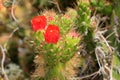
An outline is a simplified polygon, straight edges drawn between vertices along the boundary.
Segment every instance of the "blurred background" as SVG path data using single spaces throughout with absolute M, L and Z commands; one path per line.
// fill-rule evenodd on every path
M 71 9 L 75 10 L 77 12 L 78 10 L 78 20 L 80 21 L 79 15 L 82 15 L 79 11 L 78 7 L 82 7 L 78 5 L 78 0 L 0 0 L 0 46 L 3 46 L 0 50 L 0 65 L 3 57 L 3 53 L 2 48 L 6 49 L 5 53 L 6 58 L 5 59 L 4 65 L 5 67 L 5 71 L 9 79 L 10 80 L 42 80 L 44 79 L 35 78 L 31 78 L 39 74 L 39 68 L 36 69 L 37 64 L 42 64 L 38 62 L 37 63 L 36 54 L 36 53 L 32 46 L 33 46 L 31 41 L 32 39 L 31 34 L 33 33 L 30 21 L 34 16 L 39 15 L 47 11 L 53 11 L 58 14 L 64 14 Z M 115 33 L 114 32 L 115 36 L 110 37 L 110 44 L 115 50 L 115 55 L 113 56 L 113 60 L 115 68 L 113 70 L 113 75 L 115 76 L 114 80 L 120 80 L 120 58 L 119 54 L 120 50 L 120 41 L 119 43 L 120 35 L 119 36 L 120 30 L 120 8 L 119 3 L 120 5 L 120 0 L 81 0 L 82 1 L 87 3 L 89 1 L 97 2 L 90 5 L 93 5 L 91 6 L 90 7 L 91 13 L 90 17 L 94 16 L 96 14 L 97 18 L 101 19 L 100 24 L 100 30 L 107 30 L 107 32 L 104 36 L 106 37 L 115 30 L 119 32 Z M 96 47 L 97 43 L 95 42 L 90 42 L 88 41 L 92 41 L 91 37 L 85 36 L 85 37 L 81 43 L 86 45 L 82 47 L 83 50 L 79 53 L 82 54 L 78 57 L 76 56 L 72 59 L 72 63 L 74 64 L 81 63 L 82 65 L 75 70 L 81 72 L 76 75 L 77 76 L 81 76 L 92 73 L 98 70 L 99 68 L 95 55 L 91 54 L 93 49 Z M 82 80 L 108 80 L 110 79 L 105 79 L 102 77 L 107 77 L 103 75 L 107 75 L 98 74 L 100 75 L 95 75 L 89 78 L 81 79 Z M 2 72 L 2 66 L 0 66 L 0 80 L 4 80 L 4 76 Z M 90 28 L 90 32 L 95 30 L 94 25 L 97 25 L 94 23 L 92 23 L 93 28 Z M 84 9 L 84 5 L 82 6 L 83 10 L 87 12 L 87 8 Z M 118 26 L 115 28 L 110 26 L 114 26 L 114 25 Z M 97 22 L 96 20 L 92 18 L 95 22 Z M 97 31 L 93 33 L 94 34 L 98 33 L 97 32 Z M 78 58 L 81 60 L 77 62 Z M 106 2 L 102 4 L 102 1 Z M 80 22 L 76 24 L 82 25 L 80 24 Z M 95 5 L 98 3 L 100 5 Z M 108 61 L 109 63 L 109 59 L 107 57 Z M 86 21 L 87 17 L 85 17 Z M 83 34 L 87 34 L 85 33 L 83 32 Z M 92 44 L 92 47 L 88 47 L 91 46 Z M 7 46 L 4 45 L 7 44 Z M 73 73 L 72 70 L 71 73 Z

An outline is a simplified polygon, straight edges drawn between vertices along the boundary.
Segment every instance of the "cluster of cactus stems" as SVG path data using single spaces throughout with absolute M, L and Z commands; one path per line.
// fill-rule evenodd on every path
M 64 67 L 65 67 L 67 62 L 72 58 L 77 51 L 79 46 L 78 44 L 80 43 L 80 38 L 76 31 L 75 31 L 73 26 L 74 24 L 74 19 L 71 19 L 70 15 L 66 14 L 64 16 L 63 14 L 61 18 L 61 15 L 57 15 L 51 16 L 49 16 L 54 18 L 47 23 L 50 24 L 51 24 L 59 26 L 60 30 L 60 38 L 57 43 L 53 44 L 55 43 L 49 43 L 45 42 L 45 40 L 42 32 L 40 31 L 38 31 L 33 34 L 34 38 L 34 42 L 36 46 L 37 50 L 39 50 L 39 55 L 42 55 L 44 59 L 45 74 L 44 79 L 47 80 L 51 80 L 55 79 L 60 80 L 66 80 L 66 79 L 62 71 L 64 71 Z M 50 17 L 48 16 L 47 15 L 43 13 L 46 17 Z
M 111 80 L 114 79 L 118 78 L 119 74 L 116 73 L 117 70 L 119 66 L 118 63 L 120 64 L 119 62 L 119 58 L 118 54 L 119 50 L 119 26 L 120 28 L 119 22 L 117 23 L 118 20 L 120 16 L 119 15 L 120 10 L 117 9 L 120 8 L 119 5 L 115 6 L 112 5 L 114 4 L 106 0 L 100 0 L 102 1 L 96 0 L 80 0 L 78 1 L 77 16 L 71 13 L 77 13 L 75 12 L 70 12 L 69 14 L 61 15 L 56 14 L 52 17 L 54 18 L 47 23 L 49 24 L 53 24 L 59 26 L 60 30 L 60 38 L 56 44 L 49 44 L 45 42 L 44 37 L 42 32 L 38 31 L 34 33 L 34 42 L 36 46 L 36 50 L 38 50 L 39 55 L 42 55 L 44 59 L 45 74 L 44 79 L 47 80 L 66 80 L 66 78 L 64 72 L 65 67 L 67 62 L 74 56 L 77 51 L 81 51 L 79 49 L 80 44 L 81 44 L 85 45 L 83 46 L 85 50 L 88 53 L 85 55 L 90 55 L 98 65 L 98 68 L 99 74 L 102 73 L 103 79 Z M 117 46 L 117 48 L 113 48 L 112 46 Z M 109 17 L 112 19 L 111 20 L 107 18 Z M 110 26 L 109 28 L 107 27 Z M 74 32 L 74 36 L 73 34 Z
M 86 36 L 83 37 L 85 42 L 84 42 L 86 49 L 87 53 L 88 52 L 87 56 L 90 53 L 94 53 L 90 55 L 94 58 L 93 56 L 94 54 L 97 60 L 97 64 L 98 62 L 100 72 L 102 73 L 103 79 L 111 80 L 115 79 L 115 80 L 119 79 L 119 72 L 118 68 L 120 63 L 119 62 L 119 21 L 120 17 L 118 13 L 119 13 L 119 10 L 118 10 L 120 7 L 116 2 L 118 1 L 110 2 L 109 2 L 105 0 L 100 0 L 102 1 L 96 0 L 90 0 L 89 5 L 89 6 L 84 4 L 83 6 L 78 9 L 78 16 L 83 17 L 77 21 L 79 23 L 78 26 L 80 27 L 79 30 L 80 31 L 88 32 L 86 34 L 82 33 Z M 104 18 L 109 17 L 111 18 L 111 20 L 107 19 Z M 87 8 L 89 8 L 91 7 L 92 9 L 87 10 Z M 101 24 L 102 22 L 106 24 L 103 25 Z M 85 20 L 84 20 L 84 15 L 85 16 L 86 17 Z M 111 22 L 107 23 L 107 21 L 108 20 Z M 95 14 L 90 12 L 93 12 L 94 10 Z M 107 26 L 110 26 L 108 30 Z M 116 4 L 116 6 L 112 5 L 115 4 Z M 83 13 L 85 13 L 83 16 L 82 12 Z M 82 4 L 81 2 L 80 7 Z M 86 9 L 86 11 L 83 10 Z M 83 21 L 84 22 L 84 26 L 83 23 Z M 113 45 L 114 47 L 114 48 L 112 47 Z M 84 7 L 83 9 L 81 8 Z M 106 29 L 103 29 L 104 28 Z

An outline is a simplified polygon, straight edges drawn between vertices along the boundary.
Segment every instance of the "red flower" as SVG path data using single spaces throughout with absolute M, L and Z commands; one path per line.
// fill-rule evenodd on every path
M 51 21 L 55 19 L 54 18 L 53 16 L 48 16 L 47 19 L 49 23 Z
M 34 31 L 42 30 L 45 29 L 47 21 L 46 23 L 46 17 L 44 16 L 35 16 L 31 21 L 32 27 Z
M 48 25 L 48 26 L 44 35 L 45 39 L 45 40 L 47 43 L 51 43 L 56 44 L 58 41 L 60 37 L 60 34 L 59 27 L 54 25 Z
M 70 19 L 70 15 L 66 14 L 63 16 L 68 19 Z
M 78 38 L 79 34 L 78 33 L 74 31 L 70 31 L 70 36 L 74 38 Z

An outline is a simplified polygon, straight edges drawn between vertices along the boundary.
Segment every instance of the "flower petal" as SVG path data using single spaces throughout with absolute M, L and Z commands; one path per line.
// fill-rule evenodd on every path
M 43 16 L 35 16 L 31 21 L 32 27 L 34 31 L 42 30 L 45 29 L 47 22 L 46 21 L 46 17 L 42 15 Z
M 51 43 L 56 44 L 58 41 L 60 37 L 60 31 L 58 26 L 52 25 L 48 25 L 48 26 L 44 35 L 45 39 L 45 40 L 47 43 Z

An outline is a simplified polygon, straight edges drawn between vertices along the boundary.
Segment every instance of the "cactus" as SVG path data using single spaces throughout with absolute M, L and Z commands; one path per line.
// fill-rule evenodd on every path
M 79 45 L 78 45 L 80 41 L 80 39 L 79 35 L 75 31 L 73 26 L 74 22 L 74 17 L 72 20 L 68 13 L 67 15 L 55 15 L 50 17 L 53 17 L 53 20 L 51 20 L 47 23 L 48 25 L 47 29 L 46 30 L 42 31 L 38 31 L 34 33 L 34 44 L 37 49 L 38 55 L 42 55 L 44 60 L 45 73 L 43 77 L 44 77 L 45 80 L 55 80 L 53 79 L 62 80 L 66 80 L 66 76 L 63 74 L 65 74 L 64 70 L 67 62 L 74 56 L 78 49 Z M 49 40 L 51 35 L 54 35 L 52 34 L 48 36 L 47 34 L 48 28 L 51 26 L 48 24 L 52 24 L 51 27 L 57 25 L 56 28 L 56 30 L 61 31 L 60 32 L 60 39 L 54 42 L 49 42 L 53 39 Z M 56 39 L 59 38 L 58 36 L 57 38 L 57 32 L 56 34 Z M 47 15 L 45 16 L 49 18 Z M 43 14 L 45 15 L 44 12 Z M 52 27 L 51 29 L 53 29 Z M 59 30 L 58 29 L 59 27 Z

